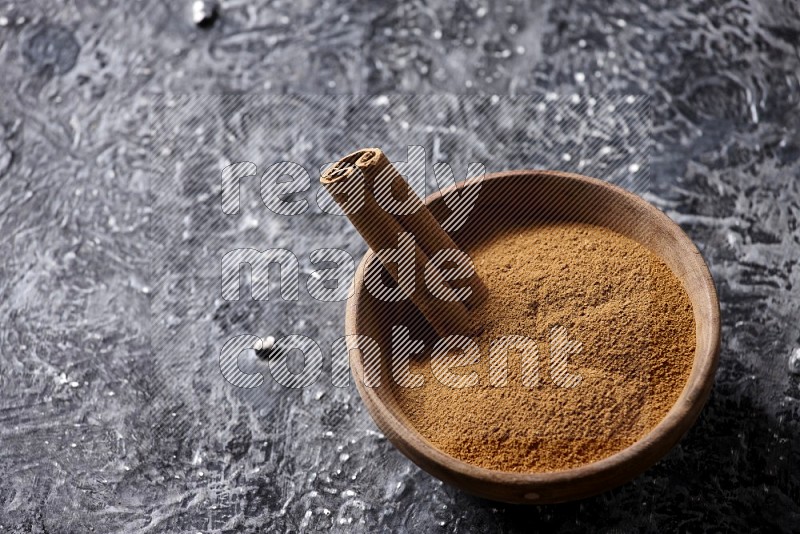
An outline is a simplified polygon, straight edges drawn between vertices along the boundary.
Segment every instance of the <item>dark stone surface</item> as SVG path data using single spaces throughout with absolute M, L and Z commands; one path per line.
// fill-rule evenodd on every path
M 540 527 L 570 532 L 599 527 L 621 531 L 794 530 L 800 522 L 800 374 L 791 354 L 800 347 L 800 7 L 793 1 L 590 2 L 428 3 L 222 1 L 219 20 L 207 31 L 192 25 L 190 1 L 0 2 L 0 313 L 0 526 L 11 532 L 161 532 L 378 530 L 507 532 Z M 233 91 L 281 93 L 487 93 L 527 95 L 618 92 L 650 95 L 654 115 L 649 200 L 667 212 L 699 245 L 718 284 L 724 325 L 721 363 L 713 396 L 695 428 L 663 461 L 629 484 L 592 499 L 558 506 L 512 507 L 476 499 L 441 484 L 411 464 L 375 430 L 354 389 L 320 384 L 299 392 L 264 386 L 256 402 L 222 380 L 210 336 L 227 332 L 271 335 L 302 333 L 327 344 L 342 332 L 343 304 L 271 302 L 258 308 L 244 301 L 208 306 L 208 317 L 175 314 L 175 326 L 194 325 L 194 334 L 181 345 L 197 348 L 195 360 L 157 359 L 150 350 L 150 303 L 164 290 L 151 280 L 153 194 L 149 191 L 151 148 L 148 109 L 153 96 L 168 92 L 201 94 Z M 241 217 L 228 231 L 253 245 L 310 248 L 339 245 L 356 255 L 363 250 L 344 220 L 331 230 L 327 220 L 311 217 L 254 226 Z M 221 168 L 219 160 L 193 146 L 181 183 L 190 202 L 176 206 L 176 223 L 219 207 L 190 176 Z M 311 163 L 330 154 L 297 136 L 292 157 Z M 248 155 L 265 141 L 255 132 L 235 147 Z M 259 167 L 277 160 L 268 154 Z

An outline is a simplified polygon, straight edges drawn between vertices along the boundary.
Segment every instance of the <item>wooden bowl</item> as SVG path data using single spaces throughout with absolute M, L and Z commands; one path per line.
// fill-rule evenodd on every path
M 381 355 L 389 355 L 391 324 L 403 324 L 412 328 L 412 337 L 426 340 L 426 347 L 435 336 L 420 314 L 408 302 L 388 303 L 373 298 L 365 288 L 364 276 L 375 255 L 368 253 L 359 265 L 354 278 L 354 293 L 347 303 L 346 330 L 352 370 L 358 390 L 376 424 L 394 445 L 420 467 L 441 480 L 480 497 L 514 503 L 555 503 L 587 497 L 621 484 L 635 477 L 660 459 L 680 440 L 697 418 L 710 393 L 717 367 L 720 339 L 719 306 L 714 284 L 706 264 L 690 238 L 662 212 L 638 196 L 602 181 L 574 174 L 551 171 L 510 171 L 485 176 L 476 203 L 465 224 L 451 236 L 460 247 L 466 247 L 511 225 L 551 221 L 569 221 L 589 223 L 609 228 L 646 246 L 664 261 L 683 284 L 691 300 L 696 326 L 696 349 L 689 379 L 677 401 L 661 422 L 633 445 L 602 460 L 563 471 L 536 473 L 517 473 L 492 470 L 469 464 L 440 451 L 415 430 L 395 406 L 390 387 L 367 387 L 364 382 L 364 341 L 357 335 L 368 336 L 379 344 Z M 444 221 L 449 213 L 443 199 L 455 186 L 427 197 L 426 202 L 437 220 Z M 382 356 L 381 375 L 388 380 L 387 362 Z

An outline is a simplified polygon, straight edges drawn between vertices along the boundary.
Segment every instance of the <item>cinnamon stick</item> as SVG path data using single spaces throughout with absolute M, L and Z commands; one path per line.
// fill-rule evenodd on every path
M 346 156 L 321 176 L 321 182 L 335 200 L 343 209 L 354 226 L 398 283 L 400 274 L 390 265 L 393 260 L 390 253 L 401 244 L 401 236 L 411 234 L 414 240 L 414 262 L 415 282 L 413 291 L 408 296 L 439 335 L 443 337 L 452 334 L 470 334 L 470 310 L 485 300 L 488 290 L 474 271 L 468 280 L 471 293 L 465 302 L 443 300 L 433 295 L 427 286 L 424 274 L 427 268 L 429 279 L 443 279 L 441 271 L 429 263 L 431 257 L 443 250 L 459 253 L 458 247 L 441 227 L 428 209 L 379 149 L 372 148 L 360 150 Z M 383 207 L 391 204 L 392 209 L 388 211 Z

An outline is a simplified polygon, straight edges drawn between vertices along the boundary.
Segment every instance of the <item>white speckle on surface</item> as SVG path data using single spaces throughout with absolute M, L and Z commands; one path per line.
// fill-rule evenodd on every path
M 269 335 L 269 336 L 264 337 L 261 341 L 256 343 L 256 350 L 268 351 L 272 351 L 276 342 L 276 340 L 274 336 Z
M 194 23 L 199 26 L 207 25 L 213 22 L 216 14 L 217 7 L 214 1 L 210 0 L 195 0 L 192 5 L 192 19 Z
M 9 22 L 9 20 L 8 18 L 4 16 L 0 16 L 0 27 L 3 27 L 8 26 Z
M 71 381 L 69 385 L 73 388 L 77 388 L 80 387 L 80 383 L 76 381 Z
M 800 347 L 796 347 L 792 352 L 789 358 L 788 363 L 788 367 L 790 372 L 794 374 L 800 374 Z
M 389 98 L 385 95 L 382 95 L 377 97 L 372 100 L 372 105 L 375 106 L 383 107 L 384 106 L 388 106 L 390 102 Z
M 151 294 L 152 288 L 144 282 L 140 276 L 136 274 L 132 274 L 129 279 L 129 286 L 137 290 L 144 294 Z M 100 336 L 95 339 L 102 339 L 102 336 Z
M 580 39 L 578 42 L 578 46 L 581 48 L 585 48 L 587 44 L 585 40 L 584 39 Z
M 623 19 L 617 19 L 616 24 L 621 28 L 623 28 L 627 26 L 627 22 Z
M 515 50 L 518 55 L 522 55 L 524 54 L 526 50 L 524 46 L 520 45 L 518 46 L 517 46 Z
M 574 74 L 574 78 L 576 82 L 576 83 L 581 84 L 585 82 L 585 74 L 581 72 L 577 72 Z
M 635 173 L 639 171 L 640 169 L 640 165 L 636 163 L 633 163 L 629 165 L 628 169 L 630 173 Z
M 571 154 L 567 153 L 564 153 L 562 156 L 562 160 L 567 162 L 571 161 L 572 157 Z
M 251 215 L 246 215 L 243 219 L 239 229 L 243 230 L 247 230 L 257 228 L 259 225 L 259 220 Z
M 749 108 L 752 122 L 758 125 L 759 119 L 756 103 L 752 95 L 751 91 L 747 90 L 747 95 L 749 103 Z

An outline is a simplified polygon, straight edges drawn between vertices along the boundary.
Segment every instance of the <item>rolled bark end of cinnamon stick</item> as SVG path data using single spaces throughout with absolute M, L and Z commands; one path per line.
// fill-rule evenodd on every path
M 467 281 L 471 292 L 464 300 L 441 299 L 441 294 L 435 297 L 426 285 L 426 281 L 445 279 L 436 265 L 429 260 L 438 254 L 444 257 L 461 251 L 381 150 L 376 148 L 366 148 L 347 155 L 322 174 L 320 181 L 343 210 L 357 230 L 397 282 L 399 276 L 390 266 L 390 252 L 397 248 L 401 234 L 409 233 L 414 239 L 414 257 L 416 282 L 410 298 L 440 336 L 474 333 L 470 323 L 470 311 L 486 299 L 488 291 L 474 270 Z
M 324 185 L 339 183 L 343 182 L 351 178 L 356 172 L 375 164 L 379 159 L 382 152 L 378 149 L 368 148 L 359 150 L 348 155 L 343 158 L 328 169 L 321 176 L 320 180 Z

